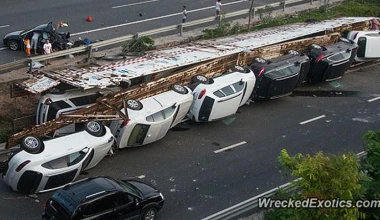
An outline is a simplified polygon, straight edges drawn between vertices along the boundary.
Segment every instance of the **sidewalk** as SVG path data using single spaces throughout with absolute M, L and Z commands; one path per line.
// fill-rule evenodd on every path
M 211 29 L 216 27 L 214 23 L 213 25 L 203 28 L 199 28 L 189 31 L 184 31 L 182 37 L 178 34 L 161 37 L 154 39 L 157 49 L 161 49 L 175 46 L 192 42 L 201 38 L 203 34 L 203 30 L 208 28 Z M 271 16 L 276 17 L 283 17 L 289 15 L 295 15 L 312 9 L 316 9 L 320 7 L 322 1 L 315 1 L 312 6 L 309 2 L 304 4 L 290 7 L 287 7 L 284 12 L 282 9 L 272 11 Z M 50 70 L 65 67 L 74 66 L 84 62 L 83 61 L 87 58 L 87 55 L 74 55 L 74 58 L 61 58 L 53 60 L 51 65 L 43 68 L 42 70 Z M 0 84 L 8 83 L 19 80 L 27 79 L 32 76 L 26 72 L 30 69 L 27 67 L 16 70 L 0 75 Z M 115 55 L 121 53 L 121 47 L 116 47 L 102 50 L 93 53 L 93 57 L 105 55 Z M 5 148 L 5 143 L 0 143 L 0 162 L 5 155 L 10 151 Z M 247 18 L 237 19 L 231 22 L 231 26 L 236 24 L 243 25 L 247 25 L 248 21 L 248 16 Z M 258 24 L 260 20 L 258 14 L 252 21 L 253 24 Z M 337 5 L 345 0 L 337 0 L 332 3 Z

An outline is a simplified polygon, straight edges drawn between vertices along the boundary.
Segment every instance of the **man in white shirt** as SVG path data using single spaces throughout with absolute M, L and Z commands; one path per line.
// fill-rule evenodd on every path
M 221 0 L 217 0 L 216 3 L 216 17 L 218 17 L 220 15 L 221 11 L 221 9 L 222 5 Z
M 185 23 L 187 18 L 187 13 L 186 6 L 183 6 L 182 17 L 182 23 Z
M 46 40 L 46 41 L 43 47 L 44 53 L 45 54 L 47 55 L 53 52 L 51 42 L 50 44 L 49 40 Z M 51 65 L 49 61 L 50 60 L 45 60 L 45 65 Z

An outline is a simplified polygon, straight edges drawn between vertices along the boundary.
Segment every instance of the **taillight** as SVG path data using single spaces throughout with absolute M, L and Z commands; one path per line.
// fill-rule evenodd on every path
M 52 102 L 53 101 L 49 98 L 48 97 L 45 101 L 46 106 L 47 105 L 50 105 Z
M 25 161 L 19 165 L 16 169 L 16 172 L 18 172 L 23 168 L 29 163 L 32 161 L 28 160 L 26 161 Z
M 49 201 L 46 201 L 43 206 L 44 211 L 45 210 L 47 206 L 47 202 Z
M 130 119 L 126 120 L 124 120 L 120 127 L 121 128 L 125 127 L 126 126 L 127 126 L 130 121 Z
M 258 77 L 261 77 L 265 71 L 265 69 L 266 68 L 262 67 L 259 72 L 258 75 Z
M 315 61 L 316 63 L 320 61 L 320 60 L 324 58 L 324 54 L 323 56 L 322 54 L 318 56 Z
M 205 95 L 206 91 L 206 89 L 203 89 L 198 96 L 198 99 L 200 99 Z

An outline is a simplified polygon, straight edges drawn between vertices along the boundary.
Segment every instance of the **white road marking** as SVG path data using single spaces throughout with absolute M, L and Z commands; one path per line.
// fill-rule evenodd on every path
M 230 146 L 217 150 L 213 152 L 215 153 L 219 153 L 224 151 L 227 150 L 231 149 L 236 147 L 247 143 L 248 142 L 243 141 L 241 142 Z
M 380 99 L 380 96 L 369 100 L 366 101 L 368 102 L 372 102 Z
M 134 24 L 141 23 L 149 21 L 156 20 L 169 17 L 177 16 L 182 14 L 182 12 L 178 12 L 180 13 L 177 13 L 166 15 L 148 19 L 138 21 L 127 23 L 120 24 L 107 27 L 80 32 L 71 34 L 69 35 L 74 36 L 85 34 L 86 34 L 99 31 L 106 30 L 114 28 L 126 26 Z M 187 13 L 191 13 L 193 12 L 205 10 L 215 8 L 215 6 L 208 6 L 210 7 L 201 8 L 187 11 Z M 223 4 L 223 6 L 241 3 L 242 2 L 246 2 L 246 0 L 241 0 L 233 2 Z
M 113 9 L 125 7 L 132 6 L 136 5 L 143 4 L 151 2 L 160 1 L 158 0 L 151 0 L 149 1 L 141 2 L 128 4 L 124 5 L 116 6 L 112 7 Z
M 0 47 L 0 52 L 2 50 L 9 49 L 6 47 L 2 47 L 1 49 Z
M 0 26 L 0 28 L 3 28 L 11 26 L 9 25 L 2 25 L 4 26 Z
M 324 115 L 322 115 L 317 117 L 301 122 L 299 123 L 302 125 L 313 121 L 323 118 L 327 116 Z
M 141 176 L 137 176 L 137 178 L 142 179 L 146 177 L 145 175 L 139 175 Z

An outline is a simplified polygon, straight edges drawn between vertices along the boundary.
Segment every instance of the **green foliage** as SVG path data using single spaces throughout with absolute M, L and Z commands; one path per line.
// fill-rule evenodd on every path
M 122 47 L 122 51 L 125 52 L 142 52 L 155 49 L 156 48 L 154 44 L 155 44 L 154 40 L 151 37 L 147 36 L 141 36 L 123 44 Z
M 221 23 L 217 28 L 213 29 L 205 29 L 201 31 L 204 32 L 204 38 L 207 39 L 211 39 L 224 36 L 230 35 L 230 29 L 231 25 L 230 22 L 224 22 L 224 18 Z
M 376 131 L 369 131 L 363 136 L 367 144 L 366 147 L 367 157 L 365 158 L 363 167 L 368 176 L 368 178 L 364 180 L 362 184 L 366 190 L 365 199 L 372 200 L 380 200 L 380 141 L 380 131 L 374 132 Z M 364 211 L 369 219 L 380 219 L 380 209 L 364 209 L 361 211 Z
M 278 159 L 280 164 L 285 168 L 291 171 L 292 176 L 303 178 L 295 183 L 301 190 L 303 198 L 334 199 L 342 199 L 355 201 L 361 196 L 362 188 L 359 182 L 364 179 L 364 174 L 359 171 L 360 166 L 356 154 L 349 154 L 325 156 L 321 151 L 313 156 L 308 154 L 304 156 L 300 153 L 292 157 L 288 155 L 287 151 L 283 149 Z M 284 219 L 356 219 L 361 214 L 357 208 L 341 208 L 337 209 L 331 208 L 325 208 L 323 209 L 300 209 L 298 210 L 292 209 L 277 211 L 289 215 Z M 274 212 L 270 214 L 278 216 Z
M 12 130 L 11 129 L 1 128 L 0 129 L 0 143 L 3 143 L 7 141 L 9 137 L 12 133 Z

